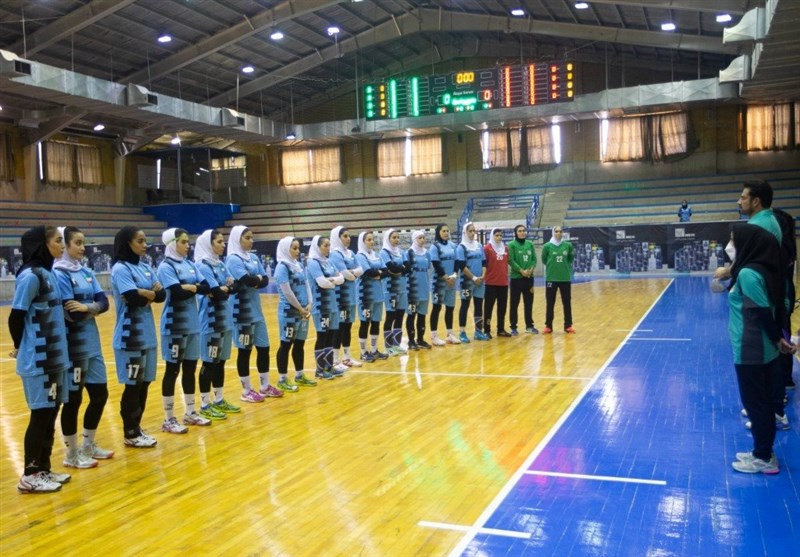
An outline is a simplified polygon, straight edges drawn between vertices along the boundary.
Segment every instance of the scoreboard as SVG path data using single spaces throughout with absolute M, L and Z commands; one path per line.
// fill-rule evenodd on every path
M 367 120 L 389 119 L 523 106 L 572 101 L 574 97 L 574 65 L 571 61 L 500 66 L 487 69 L 458 71 L 447 74 L 419 77 L 393 78 L 365 85 L 363 91 L 365 115 Z

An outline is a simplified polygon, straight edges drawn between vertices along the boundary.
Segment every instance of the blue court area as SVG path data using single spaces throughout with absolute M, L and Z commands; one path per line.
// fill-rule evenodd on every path
M 681 277 L 673 281 L 582 397 L 538 448 L 453 553 L 474 556 L 771 556 L 800 556 L 800 404 L 794 394 L 787 409 L 793 430 L 778 433 L 775 448 L 781 467 L 779 476 L 749 475 L 733 471 L 730 465 L 736 452 L 752 449 L 752 439 L 744 425 L 727 334 L 727 298 L 710 292 L 710 278 Z M 800 379 L 795 359 L 795 381 Z

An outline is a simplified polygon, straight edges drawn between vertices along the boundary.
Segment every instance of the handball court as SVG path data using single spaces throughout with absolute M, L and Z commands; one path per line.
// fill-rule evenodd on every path
M 112 555 L 183 554 L 286 556 L 416 556 L 420 555 L 529 556 L 783 556 L 797 554 L 800 536 L 800 404 L 790 398 L 791 431 L 778 433 L 775 450 L 782 466 L 779 476 L 743 475 L 730 468 L 735 453 L 752 447 L 743 423 L 727 333 L 727 299 L 709 292 L 710 277 L 591 279 L 573 284 L 573 313 L 578 335 L 564 335 L 558 304 L 553 335 L 525 335 L 422 351 L 355 369 L 341 378 L 258 404 L 241 403 L 243 412 L 205 428 L 192 427 L 186 436 L 161 433 L 160 366 L 157 380 L 151 387 L 143 426 L 159 440 L 155 449 L 134 449 L 123 446 L 112 350 L 113 309 L 98 318 L 109 375 L 110 398 L 96 439 L 117 454 L 93 470 L 69 470 L 74 479 L 55 494 L 21 495 L 17 493 L 28 413 L 9 352 L 12 348 L 6 325 L 10 306 L 0 307 L 0 554 L 64 555 L 86 550 Z M 276 295 L 262 296 L 271 341 L 272 382 L 277 342 Z M 237 405 L 240 390 L 234 362 L 227 363 L 226 398 Z M 544 289 L 537 285 L 534 312 L 537 327 L 543 328 Z M 53 467 L 62 472 L 63 441 L 57 430 Z M 313 370 L 313 326 L 306 349 L 306 367 Z M 184 409 L 178 394 L 175 414 Z

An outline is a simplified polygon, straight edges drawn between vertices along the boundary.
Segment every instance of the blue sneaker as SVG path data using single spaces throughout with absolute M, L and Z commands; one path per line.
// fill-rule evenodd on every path
M 491 339 L 491 336 L 485 333 L 478 331 L 476 331 L 474 335 L 474 340 L 479 341 L 487 341 Z
M 377 360 L 386 360 L 389 358 L 389 354 L 380 352 L 376 350 L 375 352 L 372 352 L 372 356 Z
M 466 333 L 467 332 L 461 332 L 459 336 L 459 339 L 461 343 L 465 344 L 470 343 L 470 340 Z
M 539 330 L 533 326 L 531 327 L 527 327 L 526 329 L 526 333 L 533 334 L 538 334 L 539 332 Z
M 330 380 L 335 379 L 333 375 L 330 371 L 322 369 L 320 369 L 315 371 L 315 377 L 326 380 Z
M 376 359 L 373 354 L 372 354 L 368 352 L 362 352 L 360 356 L 361 360 L 364 362 L 368 363 L 372 363 L 377 360 Z
M 511 328 L 511 336 L 518 336 L 518 332 L 517 328 Z

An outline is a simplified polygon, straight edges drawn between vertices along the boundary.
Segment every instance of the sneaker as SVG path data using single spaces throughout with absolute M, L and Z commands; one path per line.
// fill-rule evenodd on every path
M 37 472 L 30 475 L 21 475 L 17 488 L 20 493 L 48 493 L 57 491 L 61 489 L 62 485 L 61 483 L 50 480 L 49 476 L 44 472 Z
M 417 341 L 417 345 L 419 349 L 431 349 L 432 345 L 423 340 Z
M 785 416 L 780 416 L 777 414 L 775 414 L 776 429 L 780 431 L 786 431 L 792 429 L 788 419 L 788 416 L 784 415 Z
M 66 473 L 60 473 L 49 471 L 44 472 L 39 472 L 45 475 L 49 480 L 60 484 L 64 484 L 68 483 L 71 479 L 71 475 Z
M 449 333 L 446 338 L 446 343 L 449 344 L 461 344 L 461 342 L 458 337 L 451 333 Z
M 297 385 L 287 379 L 283 380 L 279 380 L 277 384 L 277 389 L 279 389 L 283 392 L 297 392 L 299 389 Z
M 519 333 L 518 332 L 517 328 L 511 328 L 510 335 L 513 336 L 518 336 Z
M 477 341 L 487 341 L 491 339 L 490 335 L 486 333 L 478 331 L 476 331 L 473 338 Z M 463 343 L 463 338 L 462 341 Z
M 200 416 L 209 420 L 223 420 L 227 419 L 227 415 L 223 412 L 215 407 L 213 404 L 210 404 L 205 406 L 201 406 L 201 409 L 199 413 Z
M 420 350 L 420 348 L 416 342 L 414 341 L 409 341 L 408 346 L 408 350 L 411 351 L 411 350 L 416 351 Z
M 512 335 L 508 332 L 504 330 L 500 330 L 502 331 L 498 331 L 497 336 L 500 337 L 511 337 Z
M 470 343 L 470 340 L 467 335 L 466 332 L 461 332 L 459 336 L 459 339 L 460 343 L 466 344 Z
M 551 334 L 552 332 L 552 328 L 545 326 L 543 330 L 542 329 L 542 334 Z
M 446 341 L 438 337 L 433 337 L 431 343 L 432 345 L 442 347 L 440 346 L 444 346 L 448 343 Z
M 261 394 L 251 389 L 247 392 L 242 394 L 240 398 L 243 402 L 256 403 L 263 402 L 264 398 Z
M 184 414 L 183 421 L 184 425 L 210 426 L 212 421 L 201 416 L 195 411 L 190 414 Z
M 333 374 L 329 371 L 325 370 L 317 370 L 315 373 L 315 377 L 326 380 L 330 380 L 334 379 L 334 378 Z
M 530 327 L 526 328 L 526 333 L 533 334 L 538 334 L 539 332 L 539 330 L 534 327 Z
M 365 352 L 360 355 L 362 361 L 366 363 L 372 363 L 376 360 L 373 354 L 372 354 L 368 352 Z
M 62 464 L 66 467 L 81 469 L 87 469 L 97 467 L 98 462 L 77 448 L 68 450 Z
M 397 352 L 398 355 L 404 355 L 408 354 L 409 350 L 405 347 L 401 345 L 398 345 L 394 347 Z
M 752 452 L 746 451 L 748 452 L 737 452 L 736 455 L 737 460 L 743 462 L 747 462 L 751 461 L 755 458 Z M 769 462 L 774 465 L 778 467 L 778 460 L 776 455 L 773 452 Z
M 329 371 L 334 378 L 336 377 L 340 377 L 344 375 L 344 371 L 340 370 L 342 369 L 337 369 L 334 365 Z
M 178 434 L 184 434 L 188 432 L 188 428 L 183 425 L 182 426 L 174 416 L 162 423 L 162 431 L 164 432 Z
M 155 446 L 156 442 L 156 439 L 150 435 L 143 429 L 140 428 L 140 435 L 150 442 L 152 442 Z
M 283 396 L 283 391 L 280 389 L 272 385 L 267 385 L 266 389 L 262 389 L 258 392 L 262 397 L 267 398 L 267 397 L 278 398 Z
M 301 386 L 316 386 L 317 382 L 303 375 L 296 376 L 294 381 L 296 385 Z
M 742 408 L 740 412 L 742 417 L 748 417 L 748 413 L 746 409 Z
M 398 356 L 400 353 L 395 346 L 390 346 L 386 348 L 386 354 L 390 357 Z
M 237 413 L 241 413 L 241 408 L 237 406 L 231 404 L 224 399 L 223 398 L 220 402 L 216 402 L 212 404 L 213 407 L 222 412 L 226 414 Z
M 352 358 L 348 358 L 342 361 L 342 363 L 349 367 L 362 367 L 362 362 Z
M 132 438 L 124 438 L 124 444 L 131 447 L 138 448 L 149 448 L 154 447 L 158 443 L 155 439 L 148 435 L 146 435 L 142 432 L 139 436 Z
M 565 329 L 566 334 L 567 333 L 570 334 L 574 334 L 577 332 L 573 326 L 570 326 Z
M 79 450 L 87 456 L 96 460 L 102 460 L 111 459 L 114 455 L 114 451 L 110 450 L 103 449 L 99 447 L 93 442 L 88 445 L 83 445 Z
M 349 370 L 349 368 L 346 364 L 342 363 L 338 363 L 333 366 L 332 371 L 335 375 L 340 375 Z
M 738 460 L 732 463 L 731 465 L 734 470 L 739 472 L 752 474 L 759 473 L 770 475 L 778 474 L 780 470 L 777 463 L 777 459 L 773 456 L 768 462 L 755 457 L 744 461 Z
M 376 350 L 375 352 L 372 352 L 372 356 L 377 360 L 388 360 L 389 356 L 389 354 L 383 353 L 379 351 Z

